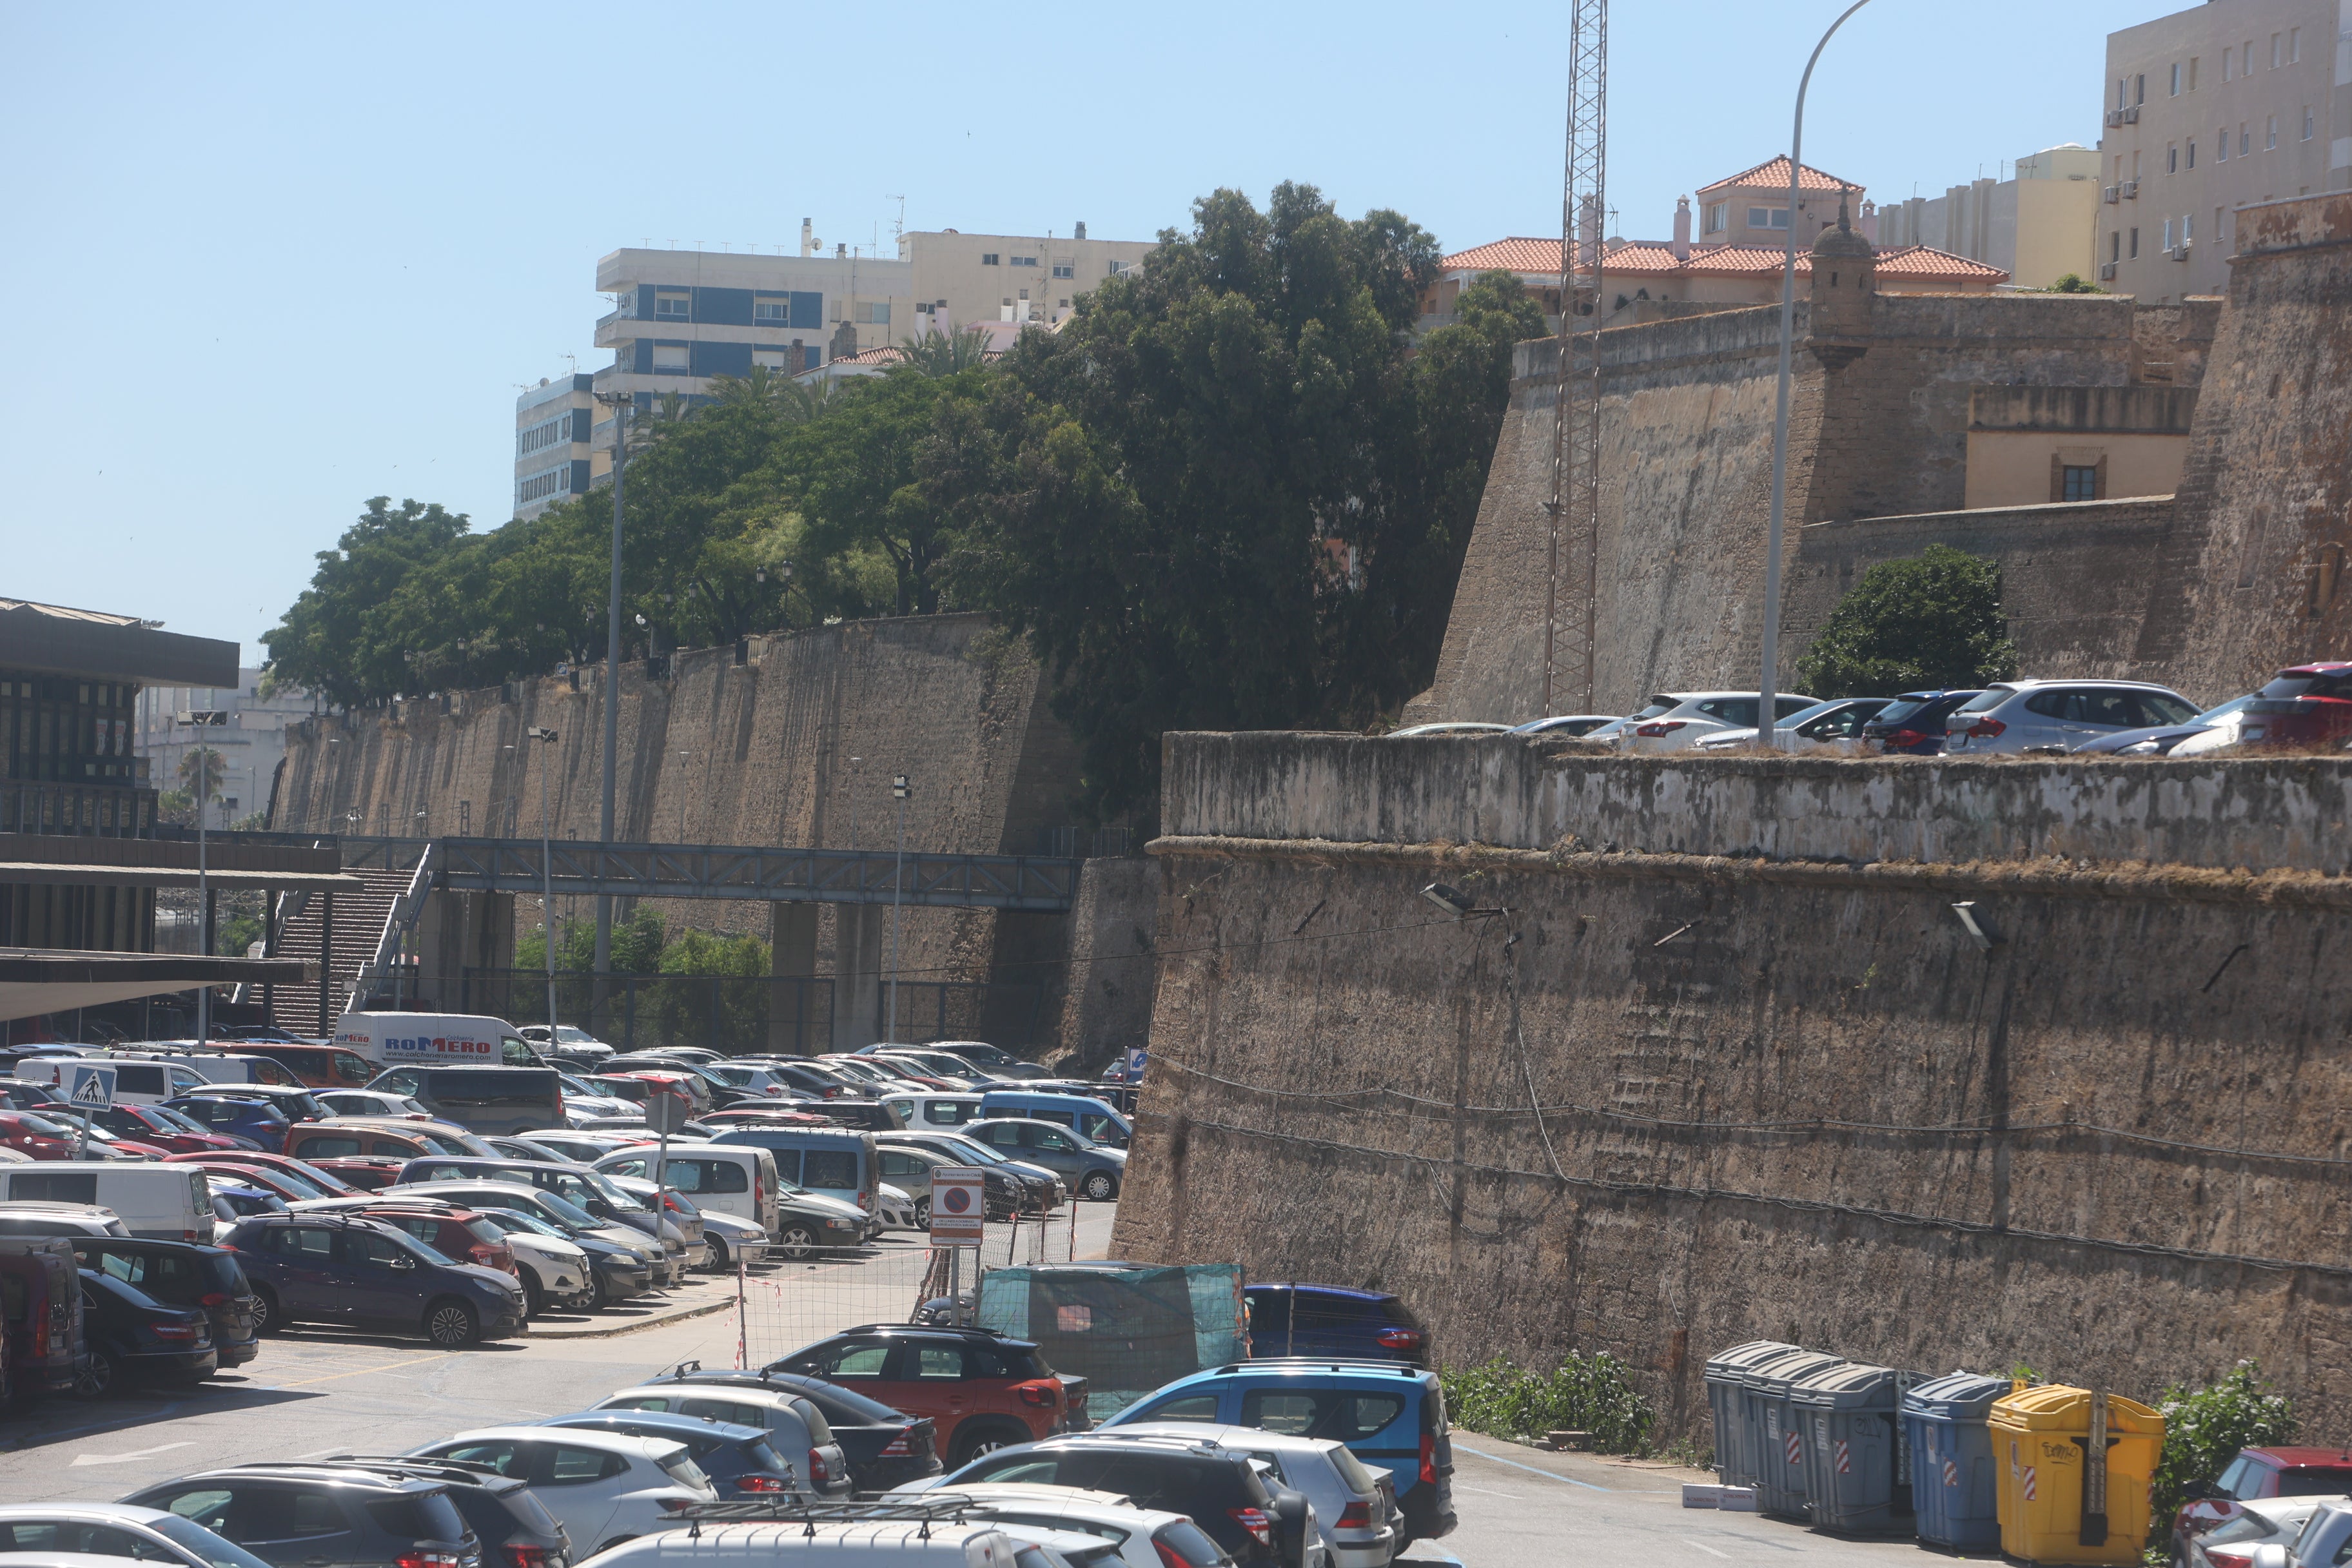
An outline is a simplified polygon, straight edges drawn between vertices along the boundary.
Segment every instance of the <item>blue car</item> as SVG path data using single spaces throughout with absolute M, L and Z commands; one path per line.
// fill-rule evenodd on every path
M 454 1261 L 392 1226 L 346 1214 L 289 1213 L 243 1219 L 224 1239 L 254 1288 L 256 1325 L 271 1333 L 301 1321 L 365 1330 L 421 1332 L 437 1345 L 452 1349 L 522 1333 L 526 1307 L 521 1287 L 499 1269 Z
M 1244 1287 L 1253 1355 L 1328 1357 L 1428 1364 L 1429 1335 L 1420 1319 L 1394 1294 L 1328 1285 L 1268 1282 Z
M 265 1100 L 191 1095 L 165 1101 L 165 1108 L 178 1112 L 214 1132 L 248 1139 L 264 1152 L 282 1152 L 290 1121 L 278 1107 Z
M 1441 1385 L 1433 1372 L 1396 1363 L 1277 1359 L 1230 1364 L 1173 1381 L 1101 1424 L 1105 1430 L 1139 1422 L 1194 1421 L 1213 1425 L 1251 1426 L 1287 1435 L 1340 1441 L 1368 1465 L 1385 1466 L 1392 1473 L 1407 1542 L 1436 1539 L 1453 1531 L 1457 1521 L 1451 1492 L 1453 1466 L 1449 1431 Z
M 668 1438 L 686 1444 L 695 1464 L 708 1475 L 722 1499 L 779 1493 L 811 1496 L 763 1428 L 665 1412 L 610 1409 L 587 1411 L 550 1418 L 538 1425 L 591 1429 L 641 1436 Z

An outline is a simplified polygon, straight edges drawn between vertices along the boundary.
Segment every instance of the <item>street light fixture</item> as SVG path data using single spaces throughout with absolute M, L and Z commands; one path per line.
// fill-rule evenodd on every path
M 621 598 L 623 574 L 624 479 L 626 451 L 625 431 L 634 395 L 625 392 L 598 392 L 593 395 L 613 411 L 614 435 L 613 474 L 613 511 L 607 617 L 607 665 L 604 708 L 604 744 L 600 837 L 603 847 L 609 848 L 614 837 L 617 783 L 616 773 L 618 678 L 621 640 Z M 609 973 L 612 901 L 609 895 L 599 895 L 593 970 L 600 977 Z
M 540 771 L 540 789 L 542 865 L 542 909 L 545 957 L 546 994 L 550 1052 L 553 1052 L 557 1043 L 557 1015 L 552 900 L 551 896 L 551 853 L 547 796 L 549 767 L 542 765 Z M 524 734 L 529 741 L 551 745 L 559 740 L 557 730 L 537 725 L 528 727 Z

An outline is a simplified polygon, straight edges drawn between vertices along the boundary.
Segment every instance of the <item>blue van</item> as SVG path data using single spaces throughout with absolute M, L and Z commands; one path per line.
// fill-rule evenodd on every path
M 1186 1421 L 1255 1427 L 1283 1434 L 1342 1441 L 1360 1460 L 1391 1469 L 1403 1521 L 1405 1543 L 1443 1537 L 1458 1522 L 1451 1493 L 1451 1440 L 1440 1381 L 1434 1373 L 1403 1363 L 1286 1359 L 1229 1364 L 1173 1381 L 1101 1423 L 1105 1429 L 1145 1421 Z
M 881 1175 L 874 1134 L 847 1129 L 807 1129 L 751 1124 L 730 1128 L 711 1141 L 719 1143 L 746 1144 L 769 1150 L 774 1156 L 779 1181 L 851 1204 L 868 1215 L 870 1233 L 878 1229 L 877 1202 Z
M 991 1090 L 981 1099 L 980 1118 L 1027 1118 L 1051 1121 L 1066 1127 L 1071 1127 L 1092 1142 L 1121 1150 L 1128 1149 L 1133 1130 L 1128 1119 L 1098 1098 L 1024 1090 Z

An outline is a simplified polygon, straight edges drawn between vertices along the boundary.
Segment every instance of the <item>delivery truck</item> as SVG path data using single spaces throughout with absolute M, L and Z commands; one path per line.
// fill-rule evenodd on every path
M 352 1012 L 341 1016 L 333 1043 L 362 1055 L 381 1068 L 408 1066 L 478 1066 L 541 1067 L 543 1062 L 513 1026 L 492 1016 L 400 1012 Z

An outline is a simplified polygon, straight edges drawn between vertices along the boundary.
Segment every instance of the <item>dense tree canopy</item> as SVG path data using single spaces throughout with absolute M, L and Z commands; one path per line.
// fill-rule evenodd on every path
M 1084 809 L 1099 817 L 1145 804 L 1156 785 L 1160 733 L 1172 728 L 1359 724 L 1392 709 L 1429 679 L 1508 393 L 1511 344 L 1541 332 L 1541 317 L 1510 274 L 1487 274 L 1462 292 L 1455 322 L 1415 340 L 1411 331 L 1440 260 L 1435 239 L 1391 211 L 1346 220 L 1311 186 L 1282 184 L 1263 212 L 1232 190 L 1196 202 L 1191 232 L 1168 231 L 1146 264 L 1085 294 L 1058 331 L 1027 330 L 1009 354 L 984 364 L 978 333 L 911 342 L 898 368 L 818 391 L 764 371 L 721 383 L 707 405 L 640 416 L 626 472 L 623 616 L 628 650 L 725 643 L 748 633 L 839 617 L 985 608 L 1028 639 L 1057 678 L 1056 705 L 1084 745 Z M 311 584 L 268 636 L 273 679 L 348 704 L 535 673 L 603 653 L 611 515 L 609 489 L 481 534 L 439 506 L 377 498 L 320 563 Z
M 1998 563 L 1948 546 L 1931 543 L 1919 557 L 1882 563 L 1868 569 L 1834 608 L 1795 672 L 1801 689 L 1819 698 L 1895 695 L 1903 691 L 1972 687 L 2015 677 L 2018 651 L 2005 634 Z

